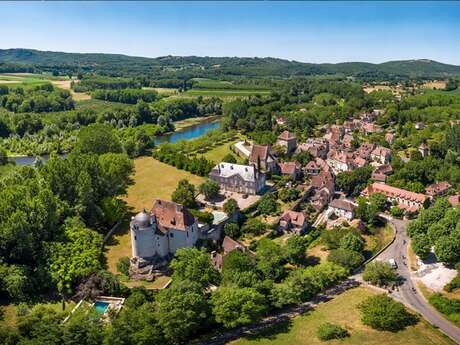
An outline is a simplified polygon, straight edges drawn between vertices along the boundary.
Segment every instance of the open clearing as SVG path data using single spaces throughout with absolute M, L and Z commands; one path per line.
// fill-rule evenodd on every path
M 267 90 L 246 90 L 230 89 L 226 90 L 218 89 L 190 89 L 181 95 L 198 96 L 205 96 L 212 97 L 210 96 L 221 97 L 242 97 L 256 95 L 269 95 L 271 91 Z
M 197 176 L 185 171 L 160 162 L 150 157 L 142 157 L 134 160 L 135 169 L 135 173 L 133 177 L 134 184 L 129 187 L 127 196 L 124 199 L 133 211 L 139 211 L 145 208 L 150 208 L 155 198 L 170 200 L 172 193 L 175 189 L 179 180 L 184 178 L 189 180 L 193 184 L 197 185 L 204 181 L 204 178 Z
M 362 288 L 355 288 L 344 293 L 325 303 L 321 304 L 309 313 L 277 326 L 261 334 L 243 338 L 233 342 L 234 345 L 260 344 L 275 345 L 295 344 L 302 345 L 335 345 L 340 344 L 359 345 L 382 345 L 386 344 L 397 345 L 450 345 L 455 343 L 436 330 L 426 322 L 421 320 L 415 325 L 395 333 L 377 331 L 361 323 L 360 314 L 356 307 L 361 302 L 367 297 L 377 293 L 373 290 Z M 318 326 L 325 322 L 331 322 L 339 324 L 350 332 L 350 337 L 340 340 L 335 340 L 324 342 L 318 339 L 316 333 Z
M 91 96 L 89 94 L 85 93 L 76 92 L 71 89 L 71 80 L 52 80 L 51 83 L 57 87 L 63 89 L 70 91 L 72 97 L 74 101 L 78 101 L 87 100 L 91 99 Z

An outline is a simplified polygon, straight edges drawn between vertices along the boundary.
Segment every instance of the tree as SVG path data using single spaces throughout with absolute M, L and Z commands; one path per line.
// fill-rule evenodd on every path
M 8 162 L 8 158 L 6 150 L 4 148 L 0 147 L 0 166 L 3 165 L 7 164 Z
M 246 221 L 242 228 L 242 232 L 245 233 L 249 233 L 257 236 L 262 234 L 266 231 L 267 225 L 263 222 L 256 218 L 251 218 Z
M 229 153 L 227 154 L 226 154 L 222 160 L 224 162 L 236 164 L 237 162 L 236 158 L 231 154 Z
M 242 288 L 222 287 L 211 296 L 212 310 L 213 314 L 217 322 L 222 324 L 225 328 L 234 328 L 236 327 L 250 324 L 258 320 L 267 310 L 266 299 L 265 297 L 254 289 L 250 288 Z
M 257 267 L 264 275 L 267 279 L 276 280 L 280 278 L 284 271 L 283 266 L 284 257 L 282 247 L 273 241 L 266 238 L 263 238 L 258 242 L 257 247 L 257 252 L 256 259 Z
M 114 153 L 108 153 L 100 155 L 98 158 L 100 167 L 101 180 L 104 182 L 104 188 L 106 195 L 112 196 L 126 194 L 127 187 L 131 183 L 130 176 L 134 170 L 134 166 L 133 163 L 126 154 Z
M 183 179 L 178 182 L 178 186 L 172 195 L 172 201 L 181 204 L 186 207 L 190 208 L 194 208 L 196 206 L 195 195 L 195 188 L 187 179 Z
M 327 260 L 334 263 L 338 264 L 350 270 L 357 267 L 364 262 L 364 257 L 358 252 L 346 249 L 339 248 L 337 249 L 331 250 L 328 256 Z
M 216 198 L 219 194 L 220 187 L 218 183 L 212 180 L 208 180 L 204 182 L 199 186 L 199 192 L 204 195 L 206 200 L 210 200 Z
M 76 313 L 64 324 L 62 340 L 64 345 L 102 345 L 103 338 L 104 334 L 102 321 L 95 310 L 87 314 L 81 313 Z
M 224 212 L 228 215 L 232 215 L 237 211 L 239 210 L 238 204 L 236 200 L 232 198 L 227 199 L 223 205 L 223 208 Z
M 317 330 L 317 335 L 320 340 L 324 341 L 336 339 L 341 339 L 346 337 L 350 335 L 349 334 L 347 330 L 336 324 L 326 322 L 320 325 Z
M 261 275 L 257 269 L 254 258 L 239 250 L 233 250 L 224 257 L 222 271 L 222 286 L 245 287 L 252 287 L 262 280 Z
M 407 312 L 403 304 L 395 301 L 390 297 L 384 294 L 369 297 L 357 306 L 361 313 L 361 321 L 366 325 L 370 326 L 375 329 L 383 331 L 390 331 L 395 332 L 404 329 L 406 326 L 413 325 L 417 320 L 416 316 Z
M 357 252 L 362 252 L 364 248 L 364 241 L 361 236 L 361 235 L 355 232 L 350 232 L 348 233 L 340 239 L 340 247 L 344 249 L 351 250 Z
M 435 243 L 435 253 L 438 259 L 443 262 L 450 264 L 456 264 L 460 259 L 460 239 L 459 232 L 453 232 L 452 234 L 439 237 Z
M 371 176 L 372 170 L 372 166 L 367 166 L 359 168 L 346 172 L 342 172 L 337 175 L 336 181 L 336 185 L 348 195 L 352 195 L 356 196 L 364 189 L 367 183 Z
M 72 288 L 74 283 L 94 272 L 98 271 L 101 267 L 99 259 L 102 240 L 102 236 L 96 232 L 85 227 L 83 223 L 78 219 L 69 219 L 66 224 L 64 231 L 66 238 L 66 242 L 55 242 L 51 244 L 49 256 L 50 270 L 50 274 L 57 286 L 59 291 L 64 292 Z
M 234 239 L 238 238 L 239 237 L 241 233 L 238 224 L 234 223 L 228 223 L 224 225 L 224 234 Z
M 297 265 L 303 264 L 305 260 L 308 243 L 307 239 L 304 237 L 295 235 L 288 238 L 285 245 L 283 249 L 286 258 L 288 262 L 292 264 Z
M 268 193 L 261 198 L 257 207 L 257 209 L 260 213 L 264 215 L 268 215 L 276 213 L 278 209 L 278 203 L 277 203 L 275 195 L 272 193 Z
M 396 283 L 397 275 L 388 262 L 375 261 L 366 265 L 363 275 L 363 279 L 368 282 L 374 285 L 381 286 L 386 286 Z
M 87 153 L 102 154 L 111 152 L 114 153 L 122 153 L 122 148 L 121 144 L 119 140 L 116 136 L 113 130 L 109 125 L 101 124 L 93 124 L 88 126 L 81 129 L 78 135 L 77 142 L 75 149 L 79 152 L 83 153 Z
M 188 338 L 198 330 L 209 315 L 209 307 L 201 285 L 197 283 L 186 280 L 181 280 L 173 283 L 168 289 L 161 290 L 157 295 L 155 307 L 155 318 L 166 339 L 170 342 L 175 343 L 182 342 Z
M 220 279 L 219 274 L 212 265 L 209 254 L 204 249 L 190 248 L 182 248 L 177 250 L 174 258 L 171 262 L 170 266 L 174 272 L 172 276 L 173 281 L 179 281 L 188 280 L 198 284 L 204 288 L 206 288 L 212 284 L 217 285 Z

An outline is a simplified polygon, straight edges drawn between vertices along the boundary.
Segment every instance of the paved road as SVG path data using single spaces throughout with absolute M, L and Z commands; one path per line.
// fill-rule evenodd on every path
M 407 251 L 407 247 L 409 238 L 406 232 L 407 223 L 409 222 L 395 219 L 387 218 L 393 225 L 396 231 L 396 237 L 394 242 L 384 251 L 378 257 L 378 259 L 386 260 L 394 258 L 398 266 L 397 270 L 403 281 L 399 289 L 391 292 L 390 295 L 394 298 L 410 306 L 418 312 L 433 325 L 437 327 L 453 340 L 460 344 L 460 329 L 446 319 L 441 314 L 431 307 L 421 294 L 416 285 L 412 279 L 410 269 L 408 268 Z

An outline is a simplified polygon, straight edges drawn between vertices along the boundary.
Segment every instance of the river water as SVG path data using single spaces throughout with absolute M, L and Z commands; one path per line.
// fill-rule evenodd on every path
M 184 128 L 183 130 L 160 136 L 156 137 L 154 141 L 156 145 L 167 142 L 174 143 L 181 140 L 188 140 L 197 138 L 203 135 L 212 130 L 220 127 L 220 120 L 215 120 L 215 119 L 208 122 L 204 122 L 188 127 Z M 36 157 L 34 156 L 20 156 L 16 157 L 11 157 L 10 160 L 21 166 L 30 165 L 34 164 Z M 44 155 L 40 157 L 43 161 L 47 161 L 49 159 L 49 155 Z

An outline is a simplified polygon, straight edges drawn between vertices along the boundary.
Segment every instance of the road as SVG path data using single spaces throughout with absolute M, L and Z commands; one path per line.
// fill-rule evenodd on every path
M 460 345 L 460 329 L 446 319 L 430 305 L 421 294 L 416 285 L 412 279 L 410 270 L 408 266 L 407 253 L 407 247 L 409 242 L 409 238 L 406 232 L 408 221 L 399 220 L 386 217 L 394 227 L 396 234 L 395 241 L 384 251 L 376 258 L 383 260 L 394 258 L 398 266 L 397 271 L 402 280 L 402 285 L 400 285 L 398 290 L 394 290 L 390 294 L 392 297 L 408 305 L 418 312 L 428 321 L 434 326 L 437 327 L 448 336 Z

